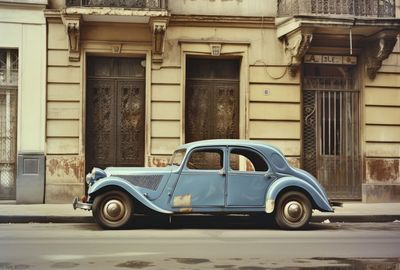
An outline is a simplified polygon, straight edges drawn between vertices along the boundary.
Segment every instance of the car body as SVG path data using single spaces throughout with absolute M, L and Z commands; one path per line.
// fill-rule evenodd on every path
M 323 188 L 313 176 L 305 171 L 290 166 L 282 153 L 276 147 L 260 142 L 245 140 L 204 140 L 181 145 L 174 153 L 168 166 L 161 168 L 144 168 L 110 167 L 103 170 L 95 167 L 87 177 L 88 189 L 88 197 L 80 201 L 76 198 L 73 203 L 74 209 L 79 208 L 93 211 L 93 215 L 97 223 L 103 228 L 112 229 L 124 227 L 131 219 L 135 213 L 144 213 L 148 214 L 157 213 L 168 215 L 199 213 L 215 214 L 256 213 L 265 213 L 273 215 L 278 225 L 286 229 L 297 229 L 306 225 L 309 221 L 313 209 L 325 212 L 333 212 L 333 209 Z

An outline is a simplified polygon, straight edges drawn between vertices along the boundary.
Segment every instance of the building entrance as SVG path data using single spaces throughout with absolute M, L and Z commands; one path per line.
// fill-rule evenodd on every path
M 94 166 L 102 168 L 110 166 L 144 166 L 145 128 L 145 70 L 141 64 L 144 58 L 122 58 L 100 57 L 88 57 L 87 66 L 86 124 L 86 167 L 88 171 Z
M 208 139 L 218 139 L 225 138 L 230 139 L 239 138 L 239 92 L 240 60 L 216 60 L 192 58 L 187 58 L 186 81 L 185 131 L 186 142 Z
M 337 199 L 361 199 L 360 151 L 359 146 L 360 141 L 359 114 L 359 93 L 356 78 L 356 72 L 353 67 L 343 66 L 313 65 L 305 65 L 303 81 L 303 103 L 304 107 L 303 118 L 303 167 L 317 178 L 325 188 L 330 198 Z

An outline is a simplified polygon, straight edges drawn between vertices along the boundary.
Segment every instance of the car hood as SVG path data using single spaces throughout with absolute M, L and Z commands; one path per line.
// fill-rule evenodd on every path
M 155 167 L 109 167 L 104 170 L 108 177 L 115 175 L 121 176 L 122 175 L 142 175 L 163 174 L 167 174 L 171 173 L 172 169 L 172 168 L 168 166 L 169 167 L 161 167 L 163 168 Z

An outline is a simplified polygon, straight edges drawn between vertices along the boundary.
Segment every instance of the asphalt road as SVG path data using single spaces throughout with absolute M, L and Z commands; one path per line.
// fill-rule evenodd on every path
M 283 231 L 269 227 L 261 228 L 257 225 L 232 223 L 227 220 L 214 224 L 211 229 L 209 225 L 188 225 L 183 222 L 169 225 L 162 222 L 148 226 L 137 225 L 129 230 L 107 231 L 100 230 L 95 224 L 0 224 L 0 269 L 208 269 L 253 270 L 287 268 L 298 269 L 314 267 L 320 269 L 400 269 L 400 223 L 364 223 L 360 224 L 350 223 L 313 224 L 304 231 Z

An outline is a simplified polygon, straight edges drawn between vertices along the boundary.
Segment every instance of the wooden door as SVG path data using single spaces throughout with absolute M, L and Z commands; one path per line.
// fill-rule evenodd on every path
M 240 61 L 236 60 L 217 60 L 188 58 L 186 74 L 186 95 L 185 118 L 185 130 L 186 142 L 208 139 L 214 139 L 225 138 L 230 139 L 239 138 L 239 83 Z
M 144 166 L 145 124 L 145 71 L 141 64 L 142 58 L 121 58 L 99 57 L 88 57 L 88 64 L 87 90 L 86 105 L 86 159 L 87 163 L 86 167 L 88 171 L 94 166 L 102 168 L 110 166 Z

